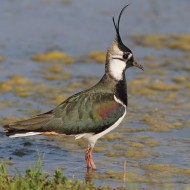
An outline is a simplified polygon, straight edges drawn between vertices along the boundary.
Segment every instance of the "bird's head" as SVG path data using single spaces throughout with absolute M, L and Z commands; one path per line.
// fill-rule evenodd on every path
M 137 63 L 134 58 L 132 51 L 126 46 L 122 42 L 119 30 L 119 26 L 121 17 L 123 12 L 128 5 L 124 6 L 120 13 L 118 18 L 118 22 L 116 23 L 114 18 L 113 16 L 113 21 L 116 32 L 116 38 L 112 43 L 108 49 L 107 53 L 106 62 L 106 70 L 117 80 L 122 80 L 124 71 L 128 68 L 132 67 L 134 66 L 143 70 L 143 66 Z

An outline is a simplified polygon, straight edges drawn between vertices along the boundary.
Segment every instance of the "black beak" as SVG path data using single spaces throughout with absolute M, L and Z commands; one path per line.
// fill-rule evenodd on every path
M 139 64 L 135 61 L 133 62 L 133 66 L 134 66 L 138 68 L 143 70 L 144 72 L 144 70 L 143 66 Z

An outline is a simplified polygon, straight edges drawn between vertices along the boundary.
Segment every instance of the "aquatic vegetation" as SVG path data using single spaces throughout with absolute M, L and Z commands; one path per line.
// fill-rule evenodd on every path
M 24 96 L 24 92 L 22 91 L 25 91 L 25 89 L 21 89 L 22 87 L 20 86 L 26 85 L 32 84 L 31 83 L 31 81 L 25 77 L 21 75 L 15 74 L 13 75 L 12 75 L 9 77 L 10 78 L 2 82 L 0 82 L 0 91 L 5 92 L 9 92 L 15 90 L 16 90 L 18 94 L 22 92 L 21 91 L 23 92 L 22 96 L 23 94 Z M 17 86 L 18 84 L 19 86 Z M 26 96 L 26 93 L 25 94 Z
M 152 34 L 148 35 L 136 35 L 130 36 L 131 38 L 135 43 L 135 44 L 143 46 L 150 47 L 158 49 L 164 48 L 175 49 L 183 51 L 189 51 L 190 49 L 190 34 L 171 34 L 167 35 L 159 34 Z
M 106 151 L 106 156 L 111 157 L 119 157 L 123 155 L 123 153 L 117 152 L 110 150 L 112 151 Z
M 16 86 L 14 90 L 14 91 L 17 96 L 24 97 L 30 96 L 32 94 L 27 90 L 29 89 L 26 89 L 20 86 Z
M 6 57 L 1 55 L 0 56 L 0 62 L 2 62 L 6 60 Z
M 47 51 L 49 52 L 38 53 L 32 56 L 32 60 L 34 61 L 41 62 L 57 62 L 72 63 L 74 62 L 74 59 L 70 57 L 70 56 L 63 52 L 59 51 Z
M 67 79 L 71 77 L 71 74 L 69 73 L 63 72 L 65 73 L 59 74 L 54 73 L 52 74 L 46 74 L 44 77 L 44 79 L 52 81 L 50 80 L 62 80 Z
M 140 143 L 133 143 L 132 142 L 131 147 L 137 148 L 141 148 L 139 149 L 144 148 L 144 145 Z
M 8 81 L 7 81 L 9 84 L 16 85 L 30 84 L 31 82 L 29 79 L 24 76 L 18 74 L 14 74 L 10 76 Z
M 172 81 L 174 81 L 176 83 L 182 83 L 186 81 L 186 80 L 185 76 L 181 75 L 177 76 L 173 78 L 172 77 Z
M 108 133 L 110 134 L 106 134 L 104 138 L 105 139 L 110 140 L 115 139 L 119 139 L 123 137 L 123 135 L 118 133 Z
M 4 82 L 0 82 L 0 91 L 3 92 L 8 92 L 12 90 L 12 86 L 9 84 Z
M 0 189 L 4 190 L 8 189 L 15 190 L 35 189 L 42 190 L 52 190 L 56 189 L 79 190 L 113 190 L 116 188 L 113 188 L 106 186 L 95 187 L 93 183 L 88 182 L 87 184 L 80 180 L 73 180 L 69 179 L 65 176 L 62 174 L 62 170 L 60 169 L 55 170 L 53 175 L 48 174 L 43 171 L 42 169 L 42 165 L 41 160 L 38 160 L 35 165 L 31 167 L 26 170 L 25 174 L 16 173 L 13 177 L 9 176 L 8 173 L 5 163 L 0 163 Z M 123 187 L 118 187 L 117 190 L 123 190 Z M 106 175 L 114 175 L 108 171 Z
M 90 52 L 87 56 L 88 57 L 92 60 L 98 63 L 105 63 L 106 57 L 106 53 L 105 52 L 97 51 L 92 51 L 94 52 Z
M 63 70 L 61 66 L 57 64 L 54 64 L 50 66 L 45 69 L 46 70 L 52 73 L 57 73 L 55 74 L 62 73 Z
M 152 139 L 146 139 L 144 142 L 145 145 L 149 147 L 155 147 L 160 145 L 160 142 L 156 140 Z
M 139 159 L 150 156 L 151 154 L 151 152 L 143 150 L 141 148 L 140 152 L 139 149 L 135 149 L 131 147 L 129 147 L 126 152 L 125 155 L 126 157 L 130 157 L 134 158 Z
M 190 34 L 181 34 L 179 35 L 175 34 L 170 37 L 172 38 L 171 42 L 168 43 L 168 47 L 171 49 L 178 49 L 184 51 L 189 51 L 190 49 Z
M 80 62 L 91 63 L 95 63 L 93 62 L 98 63 L 100 64 L 105 63 L 106 57 L 106 53 L 101 51 L 100 51 L 96 50 L 98 51 L 93 51 L 79 57 L 78 60 Z
M 129 37 L 138 45 L 144 46 L 148 46 L 153 47 L 159 49 L 163 47 L 163 45 L 162 45 L 165 41 L 167 38 L 167 36 L 162 34 L 156 34 L 146 35 L 142 35 L 138 34 L 140 35 L 134 35 Z
M 153 83 L 148 86 L 151 90 L 164 91 L 168 90 L 169 91 L 174 91 L 178 89 L 178 87 L 176 85 L 167 83 L 161 81 Z
M 104 152 L 108 150 L 104 147 L 94 147 L 94 150 L 92 151 L 97 152 Z
M 61 80 L 68 79 L 72 76 L 71 73 L 65 72 L 62 65 L 58 64 L 55 64 L 51 65 L 49 67 L 49 65 L 46 67 L 42 67 L 44 68 L 40 69 L 40 73 L 42 74 L 44 79 L 51 81 L 52 80 Z
M 143 122 L 144 122 L 149 125 L 148 130 L 156 132 L 169 132 L 170 130 L 174 128 L 175 128 L 180 126 L 176 126 L 172 123 L 168 121 L 167 120 L 167 119 L 160 115 L 160 117 L 157 113 L 157 117 L 152 117 L 152 115 L 145 114 L 143 117 Z
M 177 174 L 181 174 L 190 175 L 190 168 L 184 168 L 176 167 L 175 165 L 169 164 L 153 163 L 149 164 L 147 164 L 143 166 L 145 170 L 154 171 L 154 172 L 158 171 L 162 172 L 166 171 L 171 173 L 172 175 Z

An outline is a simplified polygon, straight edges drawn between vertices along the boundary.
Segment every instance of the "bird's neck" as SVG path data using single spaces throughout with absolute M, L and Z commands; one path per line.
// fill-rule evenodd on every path
M 109 73 L 105 73 L 101 80 L 100 81 L 97 85 L 101 88 L 105 90 L 103 91 L 114 93 L 118 99 L 119 98 L 127 107 L 128 100 L 127 93 L 127 84 L 125 76 L 125 72 L 124 74 L 123 72 L 122 79 L 118 81 L 119 80 L 117 80 Z

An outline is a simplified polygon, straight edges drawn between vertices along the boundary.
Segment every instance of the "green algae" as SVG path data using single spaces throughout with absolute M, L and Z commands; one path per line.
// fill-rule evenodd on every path
M 145 151 L 145 150 L 138 151 L 140 150 L 129 147 L 126 152 L 125 155 L 127 158 L 131 158 L 140 159 L 151 156 L 153 154 L 149 151 Z
M 141 35 L 142 34 L 138 35 L 134 35 L 129 37 L 134 41 L 135 44 L 147 47 L 151 47 L 157 49 L 167 48 L 171 49 L 175 49 L 183 51 L 189 51 L 190 49 L 190 34 L 171 34 L 167 35 L 159 34 Z
M 49 52 L 38 53 L 32 56 L 32 60 L 34 61 L 41 62 L 57 62 L 72 63 L 74 62 L 74 59 L 70 57 L 70 56 L 63 52 L 59 51 L 47 51 Z
M 106 57 L 106 53 L 105 52 L 97 51 L 92 51 L 94 52 L 90 52 L 87 56 L 94 61 L 98 63 L 105 63 Z
M 93 152 L 106 152 L 107 151 L 106 147 L 94 147 Z
M 90 52 L 85 55 L 79 57 L 78 61 L 80 62 L 91 63 L 95 63 L 93 62 L 100 64 L 101 64 L 105 63 L 106 57 L 106 53 L 101 51 L 93 51 L 91 52 Z
M 178 87 L 176 85 L 167 83 L 160 81 L 159 82 L 153 83 L 148 86 L 151 90 L 162 91 L 166 91 L 166 90 L 170 91 L 174 91 L 178 89 Z
M 51 65 L 50 66 L 48 65 L 47 67 L 43 67 L 40 71 L 41 74 L 43 74 L 43 78 L 46 80 L 52 81 L 53 80 L 61 80 L 59 81 L 63 80 L 68 79 L 72 77 L 72 74 L 64 71 L 63 66 L 59 64 L 55 64 Z
M 6 57 L 1 55 L 0 56 L 0 62 L 2 62 L 6 60 Z
M 120 152 L 116 152 L 111 150 L 112 151 L 106 151 L 106 156 L 111 157 L 120 157 L 124 154 Z
M 139 149 L 144 148 L 144 145 L 140 143 L 136 142 L 134 143 L 133 144 L 132 142 L 131 147 L 138 148 Z
M 176 83 L 184 83 L 186 81 L 186 77 L 182 75 L 179 75 L 177 76 L 173 78 L 172 77 L 172 81 L 174 81 Z
M 190 175 L 190 168 L 184 168 L 176 167 L 176 166 L 172 164 L 168 164 L 154 163 L 150 163 L 152 164 L 147 164 L 143 166 L 144 169 L 149 171 L 160 172 L 165 172 L 163 171 L 170 173 L 172 175 L 179 174 Z
M 26 86 L 31 85 L 32 82 L 30 80 L 23 76 L 21 75 L 16 74 L 12 75 L 9 77 L 10 78 L 0 83 L 0 91 L 5 92 L 7 92 L 14 91 L 16 88 L 18 92 L 19 91 L 21 90 L 21 86 Z M 18 86 L 19 84 L 20 88 L 18 90 Z M 23 88 L 22 90 L 24 90 Z
M 105 134 L 104 139 L 110 140 L 119 139 L 123 137 L 123 135 L 118 133 L 113 134 L 115 133 L 111 133 L 106 135 Z
M 160 142 L 154 139 L 146 139 L 144 142 L 145 145 L 149 147 L 155 147 L 160 145 Z

